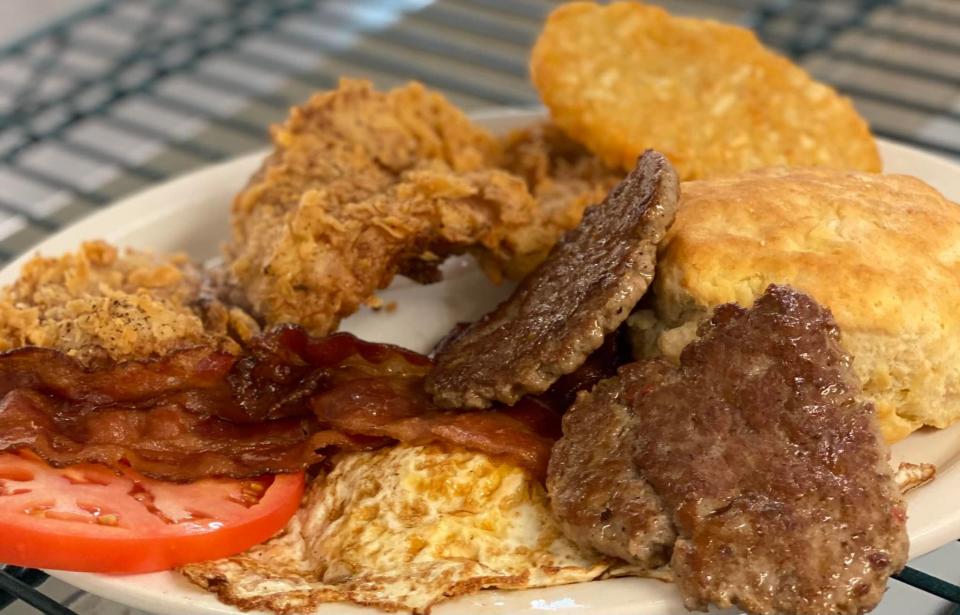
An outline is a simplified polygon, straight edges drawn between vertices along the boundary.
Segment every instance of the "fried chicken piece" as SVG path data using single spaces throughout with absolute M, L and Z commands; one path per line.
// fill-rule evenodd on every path
M 175 349 L 197 345 L 214 346 L 231 352 L 239 350 L 238 342 L 258 332 L 257 323 L 240 309 L 229 307 L 207 295 L 204 273 L 183 255 L 161 256 L 134 250 L 122 252 L 102 240 L 83 243 L 79 251 L 54 258 L 35 257 L 24 265 L 20 277 L 0 294 L 0 350 L 32 345 L 58 349 L 89 365 L 101 359 L 138 359 L 163 355 Z
M 272 132 L 276 149 L 233 204 L 233 237 L 227 249 L 229 272 L 257 314 L 268 324 L 295 321 L 319 336 L 328 333 L 400 272 L 420 281 L 435 281 L 439 276 L 437 268 L 445 255 L 468 251 L 487 254 L 483 262 L 495 277 L 498 265 L 526 251 L 522 230 L 537 220 L 537 204 L 521 179 L 495 167 L 498 142 L 439 95 L 415 83 L 383 93 L 374 91 L 369 82 L 344 79 L 337 90 L 316 95 Z
M 502 269 L 508 278 L 520 279 L 529 273 L 540 263 L 563 233 L 578 225 L 587 207 L 601 202 L 606 195 L 625 175 L 623 171 L 609 166 L 579 143 L 571 139 L 554 124 L 546 122 L 509 133 L 501 142 L 502 148 L 499 164 L 502 168 L 524 179 L 530 192 L 537 201 L 539 222 L 517 232 L 517 244 L 523 246 L 524 252 L 507 262 L 494 263 L 488 270 Z M 482 261 L 486 255 L 480 255 Z

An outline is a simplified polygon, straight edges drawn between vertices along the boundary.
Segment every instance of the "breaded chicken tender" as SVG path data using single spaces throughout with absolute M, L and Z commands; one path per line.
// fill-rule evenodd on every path
M 714 177 L 766 166 L 822 166 L 875 172 L 882 168 L 878 151 L 867 125 L 848 100 L 784 58 L 766 49 L 749 30 L 709 20 L 673 17 L 660 8 L 633 2 L 619 2 L 606 6 L 575 1 L 556 9 L 550 16 L 531 54 L 532 79 L 557 124 L 573 138 L 582 142 L 611 165 L 631 169 L 639 153 L 650 147 L 665 153 L 685 180 Z
M 0 351 L 28 345 L 56 348 L 90 365 L 102 359 L 122 360 L 159 356 L 186 346 L 211 345 L 230 351 L 239 350 L 236 339 L 245 339 L 257 332 L 257 324 L 242 311 L 205 296 L 203 272 L 182 255 L 160 256 L 132 249 L 122 252 L 101 240 L 83 243 L 78 252 L 51 258 L 37 256 L 25 264 L 19 278 L 0 293 Z
M 301 107 L 293 109 L 287 121 L 273 130 L 274 152 L 235 200 L 232 213 L 232 239 L 226 251 L 230 275 L 256 313 L 268 324 L 295 321 L 319 336 L 333 331 L 341 319 L 372 298 L 375 291 L 388 285 L 397 272 L 425 282 L 439 279 L 437 267 L 445 255 L 469 250 L 487 255 L 486 266 L 495 276 L 498 262 L 509 261 L 525 251 L 523 230 L 538 218 L 538 205 L 520 178 L 496 168 L 498 141 L 439 95 L 415 83 L 383 93 L 375 91 L 367 81 L 343 80 L 336 91 L 317 94 Z

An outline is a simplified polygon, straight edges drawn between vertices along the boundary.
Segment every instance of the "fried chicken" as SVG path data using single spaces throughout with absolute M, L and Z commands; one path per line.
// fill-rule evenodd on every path
M 513 234 L 537 219 L 537 205 L 521 179 L 495 167 L 498 141 L 439 95 L 415 83 L 384 93 L 375 91 L 367 81 L 343 80 L 338 90 L 316 95 L 272 132 L 276 149 L 233 203 L 233 237 L 227 249 L 230 273 L 256 312 L 266 323 L 297 322 L 320 336 L 334 330 L 342 318 L 350 314 L 400 272 L 420 281 L 435 281 L 439 276 L 437 267 L 446 255 L 470 250 L 489 253 L 488 268 L 523 251 Z
M 578 225 L 586 207 L 601 202 L 607 194 L 626 174 L 621 170 L 610 167 L 580 144 L 570 138 L 552 123 L 546 122 L 509 133 L 501 142 L 502 148 L 498 166 L 524 179 L 538 206 L 538 223 L 514 234 L 523 234 L 523 241 L 518 240 L 525 250 L 509 261 L 496 263 L 487 270 L 501 268 L 510 279 L 521 279 L 540 263 L 563 233 Z M 486 255 L 480 255 L 481 262 Z
M 231 308 L 207 296 L 204 273 L 183 255 L 158 256 L 147 252 L 132 250 L 123 252 L 102 241 L 84 242 L 79 251 L 54 258 L 35 257 L 24 265 L 20 277 L 0 294 L 0 351 L 30 345 L 58 349 L 89 365 L 101 359 L 123 360 L 160 356 L 179 348 L 197 345 L 211 345 L 231 352 L 239 349 L 237 341 L 250 337 L 258 330 L 256 322 L 237 307 Z
M 424 283 L 439 280 L 438 264 L 449 254 L 471 252 L 492 279 L 520 278 L 542 260 L 563 231 L 576 225 L 585 206 L 600 201 L 621 173 L 609 169 L 553 127 L 539 127 L 510 136 L 501 143 L 439 95 L 415 83 L 387 92 L 376 92 L 367 81 L 343 80 L 337 90 L 317 94 L 273 131 L 275 150 L 233 203 L 233 236 L 226 253 L 231 280 L 265 323 L 297 322 L 316 334 L 328 333 L 400 273 Z

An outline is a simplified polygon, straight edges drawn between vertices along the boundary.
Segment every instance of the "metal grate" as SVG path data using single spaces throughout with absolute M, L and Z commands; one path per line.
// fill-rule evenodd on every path
M 383 88 L 414 78 L 443 91 L 464 108 L 537 105 L 537 97 L 527 80 L 526 55 L 552 3 L 545 0 L 134 0 L 97 2 L 0 50 L 0 265 L 53 232 L 124 195 L 190 169 L 266 145 L 268 125 L 316 89 L 333 87 L 339 75 L 364 76 Z M 960 4 L 954 0 L 665 0 L 658 3 L 677 13 L 712 17 L 753 27 L 766 43 L 793 57 L 820 79 L 851 95 L 879 135 L 960 157 Z M 4 566 L 0 573 L 0 609 L 19 596 L 47 614 L 73 612 L 33 589 L 47 578 L 39 571 Z M 959 605 L 959 587 L 908 567 L 898 580 Z

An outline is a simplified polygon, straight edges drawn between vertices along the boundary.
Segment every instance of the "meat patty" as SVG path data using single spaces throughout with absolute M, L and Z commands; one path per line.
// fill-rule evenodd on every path
M 850 358 L 839 347 L 839 331 L 830 313 L 809 297 L 787 287 L 771 286 L 749 310 L 731 304 L 720 306 L 681 354 L 679 367 L 664 360 L 631 363 L 588 393 L 582 393 L 563 421 L 564 436 L 553 448 L 547 482 L 553 508 L 569 537 L 584 545 L 644 566 L 662 564 L 673 542 L 669 561 L 688 608 L 705 610 L 710 602 L 724 608 L 734 605 L 755 613 L 787 612 L 807 615 L 867 612 L 880 601 L 889 575 L 903 567 L 908 549 L 905 507 L 888 463 L 888 450 L 880 436 L 872 405 L 859 399 L 860 387 L 850 368 Z
M 601 204 L 587 209 L 579 226 L 566 234 L 553 248 L 547 258 L 523 280 L 511 297 L 496 309 L 468 327 L 437 354 L 435 367 L 426 383 L 437 404 L 444 407 L 488 407 L 495 399 L 511 405 L 525 394 L 543 392 L 561 376 L 572 372 L 603 343 L 605 335 L 620 326 L 650 284 L 655 270 L 657 245 L 672 222 L 677 208 L 679 189 L 676 173 L 664 156 L 649 149 L 640 157 L 634 170 L 610 192 Z

